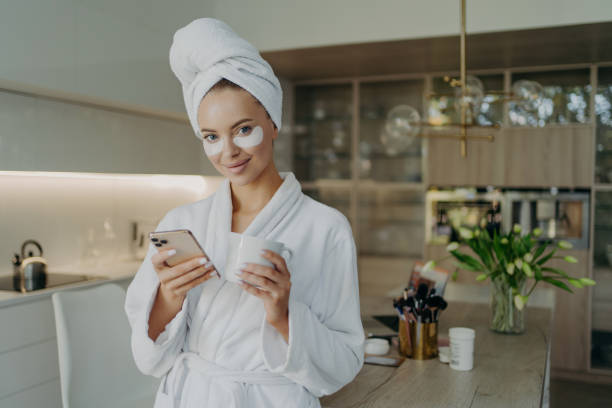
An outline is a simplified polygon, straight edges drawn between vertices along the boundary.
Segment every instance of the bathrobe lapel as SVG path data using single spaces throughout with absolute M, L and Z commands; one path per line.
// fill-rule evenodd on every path
M 212 279 L 194 289 L 193 296 L 198 303 L 192 321 L 192 328 L 197 339 L 208 310 L 216 296 L 224 285 L 230 284 L 224 278 L 228 248 L 228 240 L 231 229 L 233 207 L 232 203 L 229 179 L 225 178 L 214 195 L 206 229 L 206 238 L 203 244 L 205 251 L 221 275 L 222 279 Z M 283 182 L 270 200 L 252 221 L 243 234 L 265 238 L 269 236 L 284 218 L 299 206 L 303 197 L 301 186 L 292 172 L 279 172 Z

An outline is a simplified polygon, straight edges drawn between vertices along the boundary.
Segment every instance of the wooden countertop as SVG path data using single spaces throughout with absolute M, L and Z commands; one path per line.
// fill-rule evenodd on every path
M 473 328 L 476 332 L 473 370 L 465 372 L 456 371 L 435 359 L 422 361 L 407 359 L 398 367 L 389 367 L 366 364 L 353 381 L 334 394 L 321 398 L 321 406 L 332 408 L 355 407 L 503 407 L 518 407 L 522 408 L 548 406 L 547 396 L 552 318 L 552 309 L 539 307 L 526 307 L 526 333 L 519 335 L 502 335 L 489 330 L 489 305 L 452 301 L 440 317 L 439 338 L 447 338 L 449 327 L 461 326 Z M 361 308 L 365 331 L 380 334 L 392 332 L 370 317 L 377 314 L 392 314 L 391 297 L 362 297 Z

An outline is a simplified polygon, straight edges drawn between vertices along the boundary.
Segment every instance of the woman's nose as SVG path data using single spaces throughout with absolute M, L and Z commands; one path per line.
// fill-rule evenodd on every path
M 240 147 L 235 144 L 233 140 L 233 137 L 225 137 L 223 141 L 224 144 L 222 153 L 230 156 L 234 156 L 240 153 Z

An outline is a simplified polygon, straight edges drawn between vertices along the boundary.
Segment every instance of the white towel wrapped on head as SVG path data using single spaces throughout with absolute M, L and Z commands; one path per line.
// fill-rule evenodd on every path
M 229 25 L 222 21 L 212 18 L 198 18 L 175 32 L 170 50 L 170 67 L 182 85 L 185 106 L 190 122 L 197 137 L 204 140 L 197 119 L 198 108 L 203 98 L 213 85 L 223 78 L 235 83 L 246 90 L 264 106 L 277 128 L 281 130 L 282 104 L 282 91 L 280 83 L 268 62 L 263 59 L 256 48 L 244 39 L 237 35 Z

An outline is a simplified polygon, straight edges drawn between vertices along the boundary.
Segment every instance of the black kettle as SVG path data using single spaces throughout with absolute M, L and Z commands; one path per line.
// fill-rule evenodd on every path
M 41 245 L 35 240 L 29 239 L 22 244 L 21 251 L 21 257 L 16 252 L 12 258 L 13 268 L 13 285 L 15 290 L 22 292 L 26 292 L 46 287 L 47 279 L 47 263 L 46 259 L 42 257 L 43 253 Z M 33 245 L 37 247 L 39 253 L 36 257 L 32 251 L 28 251 L 28 255 L 26 257 L 26 246 Z

